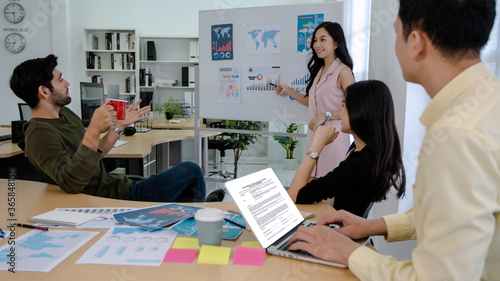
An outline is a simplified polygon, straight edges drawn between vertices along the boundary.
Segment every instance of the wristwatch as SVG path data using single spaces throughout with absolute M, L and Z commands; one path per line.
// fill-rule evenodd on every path
M 120 136 L 124 134 L 124 132 L 115 126 L 114 125 L 111 129 L 114 131 Z
M 319 156 L 319 154 L 315 151 L 308 151 L 306 154 L 310 156 L 312 159 L 317 160 L 318 160 Z
M 325 112 L 326 120 L 331 120 L 332 114 L 330 111 L 327 111 Z

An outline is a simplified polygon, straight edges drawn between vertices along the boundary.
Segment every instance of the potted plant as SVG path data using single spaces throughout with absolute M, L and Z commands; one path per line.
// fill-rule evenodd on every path
M 293 154 L 296 147 L 298 143 L 297 137 L 285 136 L 273 136 L 273 139 L 277 141 L 286 151 L 286 155 L 284 168 L 292 170 L 292 169 L 296 169 L 296 165 L 297 161 L 295 159 Z M 302 124 L 291 123 L 288 125 L 284 123 L 287 133 L 297 133 L 301 130 Z
M 181 112 L 180 105 L 177 103 L 176 102 L 173 97 L 169 97 L 168 101 L 160 105 L 159 110 L 161 113 L 165 113 L 166 119 L 168 120 L 172 119 L 174 115 L 179 115 Z
M 255 140 L 261 135 L 254 134 L 232 133 L 226 133 L 225 135 L 228 137 L 226 146 L 234 151 L 234 178 L 238 178 L 237 177 L 238 162 L 244 150 L 247 150 L 249 145 L 255 143 Z M 243 130 L 262 131 L 262 129 L 266 127 L 265 123 L 258 121 L 247 121 L 227 120 L 223 120 L 222 123 L 223 127 L 227 129 Z

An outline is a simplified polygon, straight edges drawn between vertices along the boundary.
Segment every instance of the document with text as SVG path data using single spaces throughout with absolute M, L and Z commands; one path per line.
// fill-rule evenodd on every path
M 265 249 L 303 221 L 303 217 L 291 199 L 283 186 L 272 169 L 268 168 L 258 172 L 227 182 L 226 187 L 229 192 L 260 243 Z

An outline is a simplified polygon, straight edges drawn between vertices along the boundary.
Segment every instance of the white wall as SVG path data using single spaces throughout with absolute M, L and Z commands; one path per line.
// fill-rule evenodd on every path
M 10 124 L 10 120 L 19 120 L 19 113 L 17 109 L 17 103 L 24 101 L 16 97 L 10 89 L 9 82 L 13 70 L 17 65 L 26 60 L 36 57 L 43 57 L 52 52 L 53 48 L 52 15 L 50 8 L 50 0 L 28 0 L 18 2 L 25 8 L 26 16 L 24 20 L 17 24 L 12 24 L 3 16 L 0 17 L 1 36 L 0 58 L 0 96 L 2 100 L 0 104 L 0 124 Z M 3 41 L 6 36 L 14 32 L 20 33 L 26 38 L 27 44 L 25 48 L 21 53 L 15 54 L 8 51 L 3 45 Z M 2 0 L 0 1 L 2 9 L 12 1 Z
M 12 54 L 4 48 L 0 48 L 0 94 L 3 98 L 0 108 L 0 124 L 8 124 L 12 120 L 19 119 L 17 103 L 22 101 L 13 94 L 8 85 L 10 77 L 15 66 L 28 59 L 42 57 L 52 53 L 59 57 L 59 64 L 58 69 L 62 71 L 64 78 L 70 82 L 70 92 L 74 101 L 68 106 L 76 112 L 80 113 L 79 88 L 79 82 L 84 80 L 83 28 L 124 29 L 135 29 L 146 35 L 171 36 L 198 36 L 198 14 L 200 10 L 209 10 L 304 3 L 323 2 L 318 0 L 301 1 L 297 0 L 275 0 L 271 1 L 261 0 L 248 1 L 238 0 L 216 0 L 212 1 L 198 0 L 167 1 L 163 0 L 87 0 L 83 1 L 69 0 L 0 0 L 1 8 L 13 1 L 17 1 L 25 8 L 27 15 L 24 21 L 17 25 L 11 24 L 3 17 L 0 18 L 3 38 L 11 32 L 4 28 L 27 28 L 28 32 L 21 32 L 27 39 L 27 48 L 19 54 Z M 221 21 L 225 13 L 221 12 Z

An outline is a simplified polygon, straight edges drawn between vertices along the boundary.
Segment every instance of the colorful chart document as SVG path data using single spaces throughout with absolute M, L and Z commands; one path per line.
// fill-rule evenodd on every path
M 15 261 L 15 271 L 29 271 L 48 272 L 99 233 L 98 232 L 78 231 L 54 230 L 47 231 L 37 230 L 33 230 L 17 238 L 16 242 Z M 7 244 L 0 248 L 0 270 L 5 271 L 12 267 L 9 264 L 10 259 L 9 255 L 13 246 Z
M 252 66 L 247 69 L 246 90 L 249 92 L 266 92 L 275 91 L 275 87 L 271 84 L 277 85 L 281 83 L 281 66 Z
M 218 103 L 240 103 L 240 97 L 241 93 L 240 86 L 241 82 L 240 81 L 240 69 L 237 67 L 228 67 L 224 68 L 219 68 L 219 86 Z
M 316 27 L 324 21 L 324 14 L 311 14 L 309 15 L 299 15 L 297 22 L 298 23 L 297 30 L 297 53 L 302 53 L 309 52 L 312 46 L 312 36 Z
M 247 28 L 247 54 L 266 54 L 281 53 L 281 27 L 277 26 L 272 27 L 251 27 Z
M 212 38 L 212 51 L 211 49 L 212 56 L 212 60 L 233 60 L 233 24 L 222 24 L 220 25 L 212 25 L 211 29 L 212 33 L 211 40 Z
M 200 207 L 171 203 L 162 205 L 134 210 L 130 211 L 113 214 L 116 221 L 130 225 L 140 227 L 151 231 L 156 230 L 171 224 L 193 217 L 196 212 Z
M 116 227 L 111 229 L 95 244 L 77 261 L 77 264 L 98 264 L 129 265 L 160 266 L 168 250 L 174 241 L 177 233 L 168 229 L 164 229 L 151 232 L 143 229 L 132 227 Z

